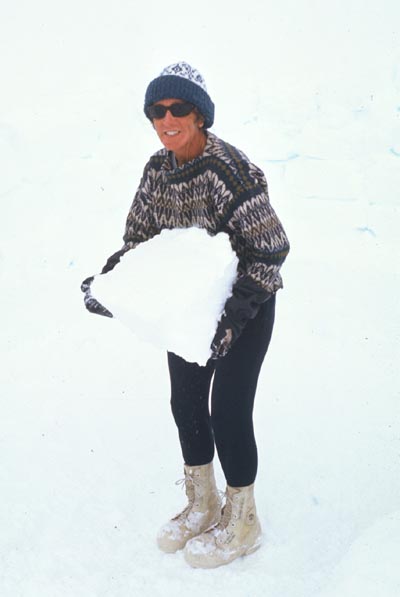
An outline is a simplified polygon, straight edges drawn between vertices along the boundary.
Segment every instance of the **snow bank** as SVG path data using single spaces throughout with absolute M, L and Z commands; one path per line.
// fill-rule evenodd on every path
M 157 236 L 125 254 L 119 265 L 106 275 L 96 276 L 92 286 L 93 295 L 114 314 L 117 319 L 132 330 L 137 336 L 160 348 L 174 352 L 189 361 L 204 365 L 210 356 L 210 345 L 225 302 L 230 293 L 236 274 L 238 260 L 231 247 L 227 233 L 220 233 L 212 237 L 204 230 L 196 228 L 164 230 Z

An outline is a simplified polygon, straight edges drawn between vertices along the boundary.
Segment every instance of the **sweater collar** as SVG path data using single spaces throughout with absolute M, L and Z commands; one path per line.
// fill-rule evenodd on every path
M 164 150 L 165 154 L 165 159 L 161 166 L 161 171 L 174 172 L 184 172 L 188 168 L 192 167 L 205 157 L 212 155 L 212 149 L 216 142 L 217 138 L 213 133 L 207 131 L 206 133 L 207 137 L 206 144 L 202 154 L 180 166 L 177 165 L 175 157 L 172 151 Z

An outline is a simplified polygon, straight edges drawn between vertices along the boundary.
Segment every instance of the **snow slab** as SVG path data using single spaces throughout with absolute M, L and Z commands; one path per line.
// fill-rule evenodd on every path
M 204 229 L 194 228 L 165 230 L 158 235 L 125 254 L 118 265 L 109 274 L 96 276 L 92 286 L 93 295 L 112 312 L 114 316 L 140 338 L 151 343 L 155 346 L 175 353 L 190 361 L 204 366 L 211 354 L 210 347 L 217 325 L 236 276 L 238 260 L 231 247 L 228 235 L 224 232 L 211 237 Z

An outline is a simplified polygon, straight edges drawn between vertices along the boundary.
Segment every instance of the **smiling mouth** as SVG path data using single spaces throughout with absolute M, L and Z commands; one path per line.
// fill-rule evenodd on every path
M 165 131 L 165 133 L 164 134 L 168 136 L 174 136 L 180 133 L 178 132 L 180 131 L 174 130 L 172 131 Z

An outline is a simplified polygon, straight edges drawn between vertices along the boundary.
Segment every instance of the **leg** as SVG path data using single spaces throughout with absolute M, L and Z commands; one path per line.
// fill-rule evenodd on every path
M 184 472 L 185 486 L 188 503 L 184 510 L 177 515 L 161 528 L 157 537 L 158 547 L 165 552 L 172 553 L 184 547 L 188 540 L 200 534 L 208 528 L 218 523 L 221 517 L 221 500 L 216 486 L 213 468 L 214 442 L 208 405 L 210 383 L 214 370 L 214 364 L 210 362 L 204 367 L 188 362 L 172 353 L 168 353 L 168 360 L 171 382 L 171 407 L 178 429 L 184 462 Z
M 211 379 L 214 372 L 215 364 L 209 361 L 206 366 L 202 367 L 195 363 L 189 363 L 173 353 L 168 353 L 168 361 L 171 384 L 171 408 L 178 430 L 183 457 L 185 463 L 192 466 L 208 464 L 214 459 L 214 440 L 208 403 Z
M 263 361 L 268 348 L 272 333 L 275 311 L 275 295 L 266 302 L 262 304 L 259 313 L 254 319 L 249 321 L 236 343 L 225 357 L 217 361 L 212 393 L 212 423 L 218 455 L 228 484 L 232 487 L 243 487 L 253 484 L 256 477 L 258 460 L 253 424 L 253 407 L 258 378 Z
M 212 397 L 212 417 L 217 449 L 227 482 L 226 501 L 222 511 L 222 517 L 219 523 L 188 541 L 185 547 L 185 559 L 192 567 L 211 568 L 227 564 L 240 556 L 251 554 L 260 547 L 262 533 L 254 498 L 254 481 L 257 470 L 257 450 L 253 431 L 252 414 L 255 394 L 259 372 L 270 341 L 274 319 L 275 296 L 263 304 L 256 318 L 248 322 L 242 334 L 226 357 L 217 362 Z

